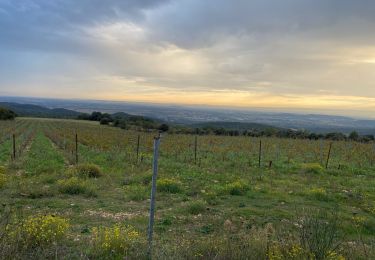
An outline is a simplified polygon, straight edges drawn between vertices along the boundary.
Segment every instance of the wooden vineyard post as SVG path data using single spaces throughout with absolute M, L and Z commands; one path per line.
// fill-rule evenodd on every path
M 259 169 L 261 166 L 261 161 L 262 157 L 261 159 L 262 149 L 262 140 L 260 140 L 259 145 L 259 150 L 258 165 Z
M 194 151 L 194 160 L 196 165 L 197 163 L 197 147 L 198 141 L 197 143 L 198 139 L 197 141 L 197 136 L 195 136 L 195 140 Z
M 16 137 L 14 133 L 12 136 L 12 144 L 13 142 L 12 149 L 12 157 L 14 161 L 16 158 Z
M 78 135 L 76 132 L 75 137 L 75 161 L 77 165 L 78 163 Z
M 159 154 L 160 136 L 154 138 L 154 143 L 153 160 L 152 171 L 153 169 L 152 182 L 151 196 L 150 205 L 150 213 L 148 229 L 148 258 L 151 259 L 152 257 L 152 246 L 154 218 L 155 210 L 155 206 L 156 186 L 158 170 L 158 158 Z
M 328 169 L 329 163 L 331 153 L 332 145 L 332 141 L 330 144 L 328 153 L 327 158 L 326 164 L 325 168 Z

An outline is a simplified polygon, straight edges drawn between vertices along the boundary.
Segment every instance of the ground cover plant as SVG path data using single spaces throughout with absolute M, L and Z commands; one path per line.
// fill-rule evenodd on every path
M 153 258 L 159 259 L 375 259 L 375 156 L 374 143 L 316 140 L 222 136 L 197 136 L 197 147 L 193 135 L 163 134 L 160 150 Z M 152 146 L 155 133 L 128 131 L 88 121 L 18 118 L 13 121 L 0 122 L 0 215 L 0 258 L 23 259 L 27 258 L 88 259 L 124 259 L 147 259 L 147 246 L 146 239 L 151 178 Z M 16 140 L 16 157 L 12 158 L 14 133 Z M 330 144 L 331 152 L 328 158 Z

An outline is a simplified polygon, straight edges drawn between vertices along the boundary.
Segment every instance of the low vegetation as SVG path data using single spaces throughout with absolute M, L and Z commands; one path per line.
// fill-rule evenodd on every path
M 354 141 L 334 141 L 328 158 L 330 142 L 298 139 L 214 136 L 199 136 L 195 148 L 195 138 L 190 135 L 167 134 L 163 136 L 161 142 L 157 185 L 153 259 L 375 259 L 375 161 L 373 145 Z M 71 120 L 17 119 L 13 122 L 1 121 L 0 128 L 5 136 L 0 144 L 0 259 L 148 259 L 147 230 L 150 199 L 153 139 L 157 132 L 148 133 L 104 126 L 90 122 Z M 17 158 L 11 158 L 12 143 L 9 137 L 14 125 L 17 130 L 16 134 Z M 78 147 L 74 146 L 76 132 L 78 136 Z M 76 164 L 76 147 L 78 151 L 78 164 Z

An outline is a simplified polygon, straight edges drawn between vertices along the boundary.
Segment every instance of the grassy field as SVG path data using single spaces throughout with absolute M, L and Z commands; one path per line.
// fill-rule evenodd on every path
M 327 165 L 329 141 L 294 140 L 290 139 L 210 136 L 197 136 L 197 157 L 195 157 L 195 136 L 164 134 L 161 140 L 156 208 L 153 258 L 158 259 L 375 259 L 375 145 L 350 142 L 333 142 L 330 157 Z M 0 241 L 0 258 L 116 259 L 129 258 L 147 258 L 147 232 L 151 178 L 153 133 L 135 132 L 85 122 L 70 120 L 18 119 L 14 122 L 0 122 L 0 190 L 1 206 Z M 12 159 L 12 133 L 16 133 L 16 158 Z M 76 165 L 75 138 L 76 132 L 78 137 L 78 165 Z M 137 157 L 137 141 L 138 135 L 141 141 Z M 260 140 L 263 147 L 259 156 Z

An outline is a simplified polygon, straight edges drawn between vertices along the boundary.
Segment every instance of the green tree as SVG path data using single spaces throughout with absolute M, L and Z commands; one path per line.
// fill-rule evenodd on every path
M 349 135 L 349 139 L 352 140 L 358 140 L 359 138 L 359 134 L 355 131 L 351 132 Z
M 161 124 L 158 129 L 161 131 L 166 132 L 169 130 L 169 126 L 166 124 Z
M 0 120 L 14 120 L 17 115 L 16 113 L 11 110 L 4 108 L 0 107 Z

